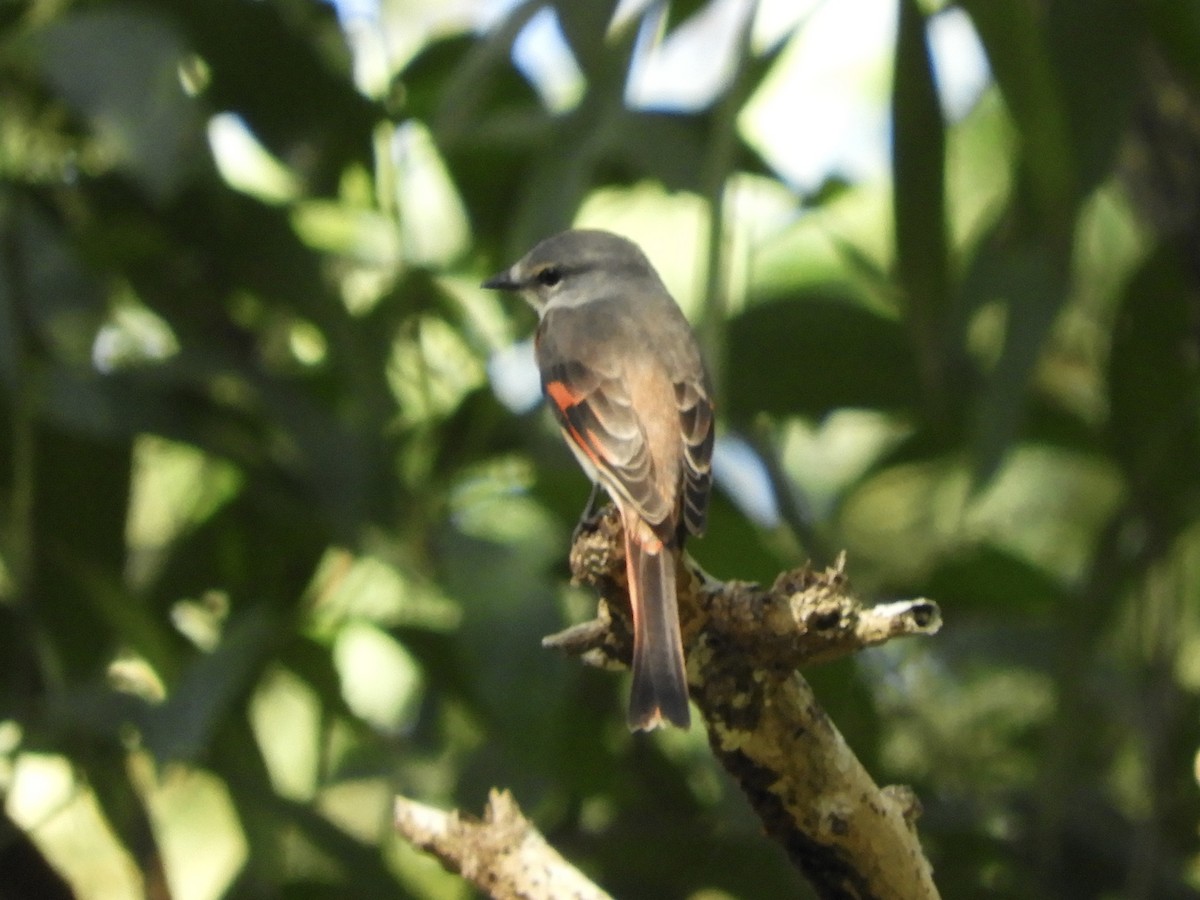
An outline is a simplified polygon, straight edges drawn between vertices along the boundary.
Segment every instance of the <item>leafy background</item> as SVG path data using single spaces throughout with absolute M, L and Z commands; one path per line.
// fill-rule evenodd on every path
M 564 556 L 586 486 L 541 412 L 524 402 L 513 343 L 530 332 L 531 314 L 476 286 L 538 238 L 577 221 L 625 231 L 644 243 L 695 321 L 718 374 L 723 456 L 709 535 L 693 552 L 718 577 L 759 578 L 846 547 L 855 583 L 867 597 L 928 595 L 940 600 L 948 624 L 936 639 L 884 648 L 810 674 L 827 709 L 879 781 L 912 783 L 925 805 L 920 828 L 944 896 L 1170 898 L 1200 893 L 1200 708 L 1200 17 L 1191 3 L 1096 0 L 874 4 L 895 21 L 893 51 L 877 63 L 880 101 L 891 106 L 890 171 L 873 178 L 834 173 L 810 189 L 783 175 L 788 148 L 755 140 L 752 110 L 804 48 L 814 3 L 772 33 L 752 24 L 779 3 L 733 17 L 716 94 L 690 109 L 636 101 L 629 73 L 716 10 L 717 1 L 630 5 L 611 28 L 615 2 L 526 2 L 491 9 L 488 29 L 469 26 L 461 8 L 390 0 L 372 14 L 300 0 L 10 0 L 0 6 L 0 829 L 2 897 L 469 896 L 466 888 L 390 836 L 393 794 L 478 811 L 490 785 L 509 787 L 556 845 L 618 897 L 784 897 L 807 891 L 708 756 L 701 731 L 632 738 L 622 726 L 623 681 L 542 652 L 539 637 L 587 614 L 591 598 L 566 586 Z M 950 114 L 930 57 L 930 27 L 964 13 L 986 53 L 989 82 L 968 107 Z M 552 16 L 569 48 L 571 78 L 541 79 L 513 62 L 513 43 L 537 17 Z

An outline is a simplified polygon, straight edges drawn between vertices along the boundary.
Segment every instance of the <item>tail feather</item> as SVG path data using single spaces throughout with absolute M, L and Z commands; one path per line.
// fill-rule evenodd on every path
M 683 729 L 690 726 L 687 678 L 676 600 L 675 563 L 672 550 L 658 542 L 656 549 L 651 549 L 631 535 L 631 529 L 626 527 L 627 570 L 635 627 L 631 695 L 627 721 L 631 730 L 651 730 L 667 721 Z

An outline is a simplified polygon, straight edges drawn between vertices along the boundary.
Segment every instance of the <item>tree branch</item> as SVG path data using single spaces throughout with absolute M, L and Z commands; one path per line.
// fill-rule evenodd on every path
M 395 800 L 394 821 L 398 833 L 417 847 L 437 856 L 447 869 L 459 873 L 493 900 L 555 900 L 568 897 L 578 900 L 610 900 L 609 896 L 563 859 L 524 816 L 509 792 L 492 790 L 482 821 L 463 818 L 456 812 L 447 812 L 401 797 Z
M 935 633 L 942 625 L 935 602 L 919 598 L 864 608 L 850 592 L 843 554 L 824 572 L 808 566 L 780 575 L 769 590 L 752 583 L 715 581 L 684 554 L 678 569 L 678 597 L 692 698 L 704 717 L 711 749 L 745 793 L 771 837 L 780 843 L 822 898 L 925 900 L 939 896 L 915 830 L 920 803 L 907 787 L 878 787 L 861 765 L 796 669 L 827 662 L 900 636 Z M 522 816 L 509 794 L 493 792 L 484 822 L 469 822 L 400 798 L 396 807 L 397 830 L 495 898 L 605 897 L 603 893 L 562 860 Z M 633 644 L 620 519 L 611 507 L 578 529 L 570 552 L 574 580 L 594 587 L 601 596 L 596 619 L 546 638 L 543 643 L 607 668 L 628 666 Z
M 935 633 L 942 625 L 936 603 L 919 598 L 864 608 L 850 592 L 843 553 L 832 567 L 818 573 L 808 566 L 780 575 L 768 591 L 753 583 L 715 581 L 685 555 L 679 566 L 678 597 L 692 697 L 703 715 L 713 752 L 743 789 L 772 838 L 780 842 L 820 895 L 827 898 L 936 898 L 938 894 L 914 828 L 920 804 L 908 788 L 878 788 L 818 704 L 807 682 L 796 671 L 803 666 L 828 662 L 899 636 Z M 597 619 L 546 639 L 544 643 L 604 666 L 629 662 L 632 638 L 619 519 L 611 508 L 578 530 L 570 555 L 574 579 L 593 586 L 601 596 Z

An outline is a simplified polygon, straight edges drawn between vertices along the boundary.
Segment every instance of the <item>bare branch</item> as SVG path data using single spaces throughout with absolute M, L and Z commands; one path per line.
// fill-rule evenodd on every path
M 447 812 L 401 797 L 395 800 L 394 821 L 398 833 L 417 847 L 437 856 L 448 870 L 457 872 L 494 900 L 561 900 L 609 900 L 609 896 L 563 859 L 524 816 L 509 792 L 492 790 L 482 821 L 462 817 L 456 812 Z
M 780 576 L 768 591 L 752 583 L 715 581 L 688 558 L 680 563 L 678 596 L 693 698 L 703 714 L 714 753 L 741 786 L 773 838 L 780 842 L 823 898 L 937 898 L 931 868 L 923 854 L 914 827 L 920 804 L 907 788 L 878 788 L 817 702 L 799 667 L 831 661 L 898 636 L 935 633 L 942 624 L 937 604 L 921 598 L 864 608 L 850 592 L 843 554 L 831 568 L 818 572 L 807 566 Z M 628 662 L 632 645 L 619 520 L 610 510 L 577 534 L 570 558 L 575 580 L 594 586 L 602 597 L 597 619 L 551 637 L 544 642 L 605 666 Z
M 780 575 L 769 590 L 748 582 L 717 582 L 686 557 L 680 562 L 678 600 L 688 660 L 690 691 L 704 718 L 712 751 L 742 788 L 772 837 L 781 844 L 822 898 L 925 900 L 939 897 L 915 830 L 920 803 L 907 787 L 877 787 L 796 670 L 804 666 L 828 662 L 900 636 L 935 633 L 941 626 L 940 610 L 930 599 L 905 600 L 864 608 L 850 591 L 843 554 L 824 572 L 805 567 Z M 493 791 L 483 822 L 466 820 L 399 797 L 396 802 L 396 828 L 494 898 L 599 898 L 608 896 L 567 864 L 523 817 L 510 795 Z M 601 596 L 596 619 L 546 638 L 543 643 L 607 668 L 628 665 L 632 641 L 620 522 L 611 508 L 577 531 L 570 558 L 575 580 L 593 586 Z

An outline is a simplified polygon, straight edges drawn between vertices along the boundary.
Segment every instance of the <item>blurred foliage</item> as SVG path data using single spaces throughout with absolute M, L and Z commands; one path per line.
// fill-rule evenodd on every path
M 764 41 L 744 19 L 714 96 L 692 109 L 631 103 L 630 74 L 648 52 L 693 28 L 711 2 L 641 5 L 610 28 L 615 2 L 518 2 L 488 29 L 433 27 L 422 4 L 384 3 L 392 28 L 411 20 L 406 53 L 385 55 L 381 26 L 308 0 L 15 0 L 0 7 L 0 704 L 0 895 L 109 897 L 466 896 L 464 887 L 390 836 L 391 795 L 478 810 L 491 785 L 508 786 L 563 851 L 619 897 L 793 897 L 805 889 L 710 759 L 700 730 L 633 738 L 623 728 L 621 680 L 542 652 L 538 638 L 587 613 L 592 598 L 565 585 L 564 555 L 586 485 L 541 413 L 509 411 L 488 383 L 498 355 L 531 328 L 530 313 L 475 286 L 542 236 L 578 221 L 625 231 L 642 242 L 699 326 L 719 372 L 725 455 L 708 536 L 693 551 L 716 576 L 759 578 L 844 546 L 865 594 L 935 596 L 949 624 L 937 639 L 888 647 L 811 674 L 824 704 L 879 780 L 911 782 L 924 802 L 921 831 L 945 896 L 1168 898 L 1200 893 L 1200 128 L 1200 20 L 1192 4 L 1109 0 L 898 2 L 891 74 L 891 179 L 831 179 L 810 193 L 787 182 L 742 116 L 804 36 L 806 17 Z M 931 22 L 964 11 L 983 45 L 993 80 L 963 115 L 947 115 L 929 38 Z M 556 94 L 513 60 L 513 45 L 537 16 L 556 21 L 575 65 L 575 88 Z M 770 479 L 766 511 L 749 503 L 755 477 Z

